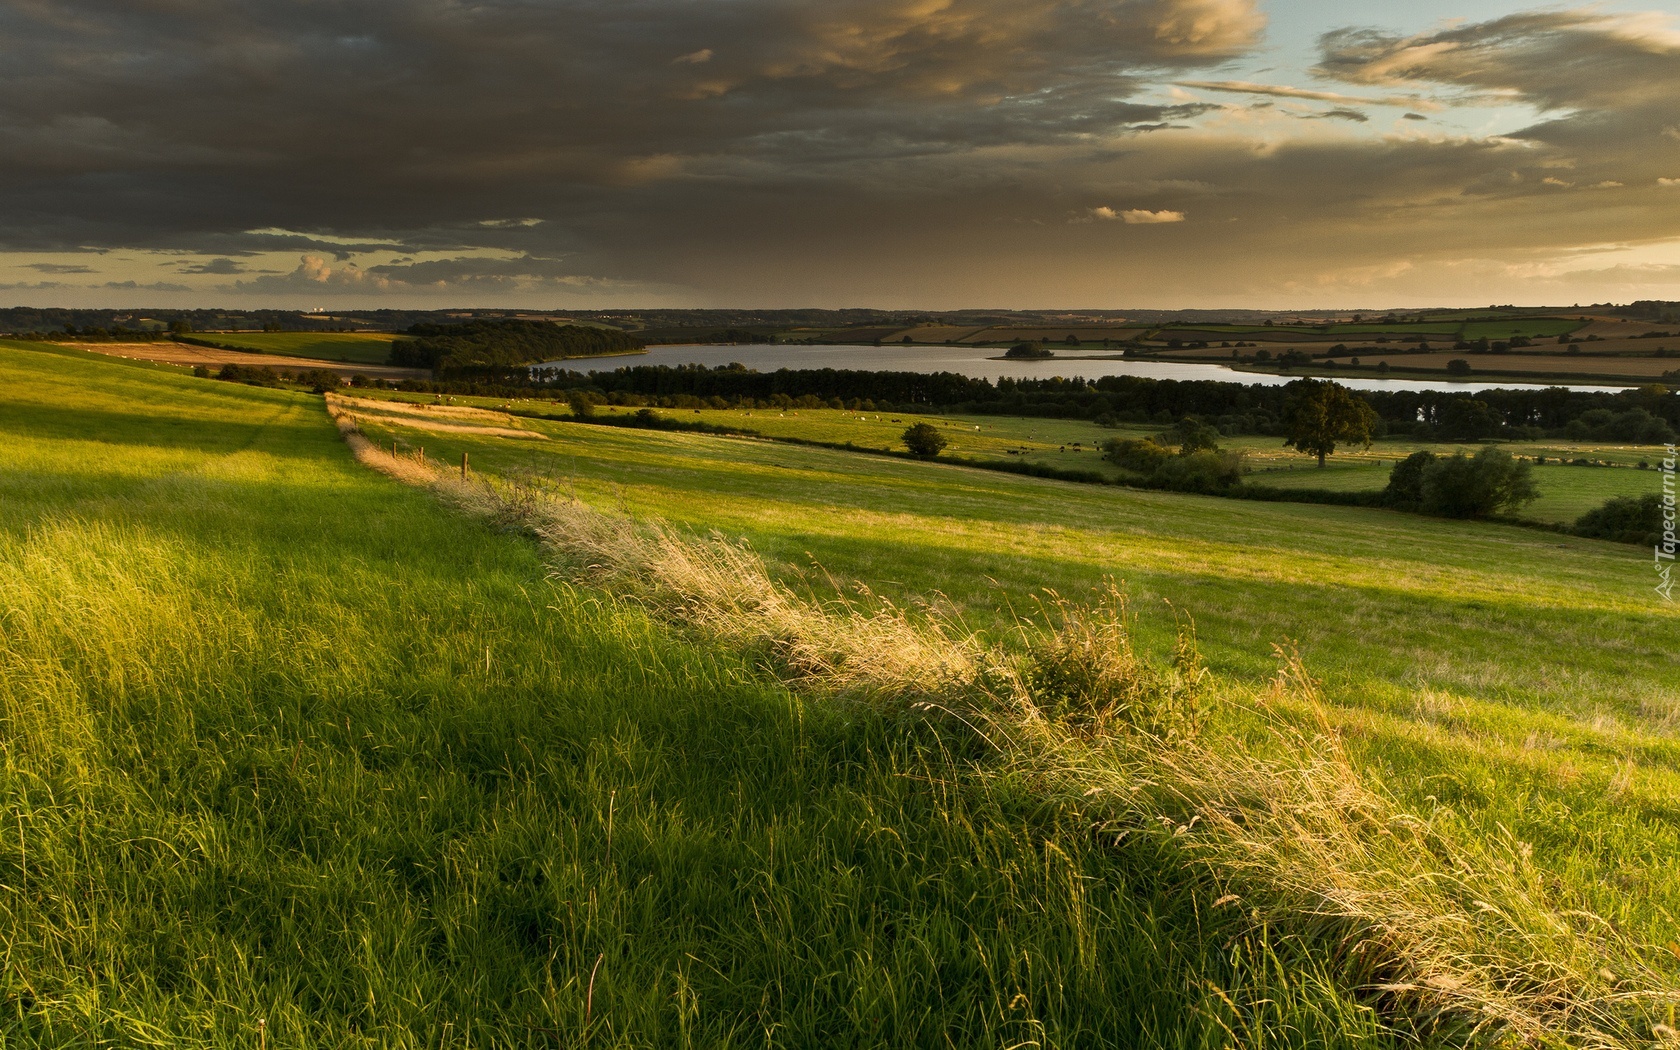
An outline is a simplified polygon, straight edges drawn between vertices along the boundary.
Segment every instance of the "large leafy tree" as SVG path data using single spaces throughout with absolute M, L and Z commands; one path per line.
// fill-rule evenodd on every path
M 1368 448 L 1379 417 L 1368 403 L 1344 387 L 1331 381 L 1304 379 L 1290 384 L 1287 390 L 1290 396 L 1285 408 L 1285 445 L 1316 456 L 1320 468 L 1340 444 L 1359 443 Z

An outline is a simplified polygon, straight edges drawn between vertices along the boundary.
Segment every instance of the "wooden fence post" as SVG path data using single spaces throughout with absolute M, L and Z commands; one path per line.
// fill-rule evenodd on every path
M 468 453 L 464 451 L 462 454 L 461 467 L 461 476 L 463 480 L 466 480 L 468 476 Z

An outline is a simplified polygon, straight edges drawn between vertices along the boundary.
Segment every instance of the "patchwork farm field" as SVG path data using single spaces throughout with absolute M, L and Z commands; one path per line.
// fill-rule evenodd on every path
M 10 455 L 0 479 L 0 785 L 16 835 L 0 835 L 6 1038 L 25 1044 L 359 1045 L 1460 1046 L 1500 1040 L 1631 1047 L 1655 1041 L 1680 998 L 1680 955 L 1668 946 L 1680 898 L 1680 681 L 1671 651 L 1680 613 L 1651 593 L 1648 551 L 1525 530 L 1348 508 L 1262 504 L 1078 485 L 831 449 L 336 397 L 337 429 L 321 399 L 0 343 L 0 431 Z M 1092 666 L 1129 699 L 1089 709 Z M 1103 613 L 1105 580 L 1127 595 L 1127 617 Z M 887 665 L 916 684 L 893 693 Z

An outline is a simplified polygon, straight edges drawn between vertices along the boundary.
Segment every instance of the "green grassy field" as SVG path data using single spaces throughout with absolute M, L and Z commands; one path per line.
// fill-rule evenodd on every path
M 1534 338 L 1555 337 L 1578 329 L 1585 323 L 1571 318 L 1523 318 L 1474 321 L 1466 322 L 1458 336 L 1466 341 L 1484 338 L 1495 340 L 1519 336 Z
M 1657 470 L 1615 469 L 1549 463 L 1533 467 L 1539 498 L 1516 511 L 1517 516 L 1541 522 L 1569 524 L 1613 497 L 1660 492 L 1661 476 Z M 1284 488 L 1321 488 L 1339 491 L 1375 491 L 1385 487 L 1394 460 L 1346 460 L 1328 463 L 1322 471 L 1308 465 L 1294 464 L 1292 469 L 1262 471 L 1250 475 L 1245 479 L 1255 484 Z
M 825 573 L 872 582 L 900 602 L 932 596 L 974 625 L 1002 630 L 1042 587 L 1078 596 L 1110 576 L 1121 580 L 1144 615 L 1139 633 L 1160 652 L 1169 646 L 1175 612 L 1192 615 L 1214 670 L 1235 680 L 1255 681 L 1270 672 L 1269 645 L 1296 642 L 1313 672 L 1324 677 L 1338 726 L 1370 774 L 1416 805 L 1458 807 L 1491 836 L 1510 828 L 1571 894 L 1660 945 L 1680 907 L 1680 744 L 1673 640 L 1680 612 L 1654 594 L 1649 551 L 1486 524 L 1439 521 L 1378 510 L 1262 504 L 1099 488 L 741 439 L 531 421 L 549 442 L 511 442 L 423 432 L 371 420 L 368 430 L 419 443 L 446 459 L 468 448 L 473 462 L 496 474 L 547 476 L 590 500 L 748 538 L 790 577 L 821 587 Z
M 0 344 L 7 471 L 0 475 L 0 791 L 0 940 L 6 947 L 0 1031 L 20 1045 L 1086 1046 L 1364 1046 L 1462 1041 L 1453 1024 L 1399 1035 L 1379 938 L 1350 945 L 1330 916 L 1233 907 L 1227 878 L 1180 856 L 1179 833 L 1096 834 L 1089 792 L 1047 790 L 1044 778 L 1098 759 L 1073 753 L 1007 769 L 961 725 L 785 687 L 765 674 L 752 646 L 716 646 L 657 617 L 655 605 L 557 575 L 535 543 L 354 463 L 317 399 Z M 1671 1004 L 1680 959 L 1663 949 L 1680 895 L 1675 613 L 1648 592 L 1648 557 L 1608 544 L 1347 508 L 1252 504 L 1083 486 L 762 441 L 507 419 L 546 440 L 493 438 L 459 415 L 434 422 L 368 407 L 363 432 L 451 463 L 469 451 L 476 471 L 572 490 L 587 501 L 751 539 L 783 577 L 820 595 L 861 580 L 903 604 L 931 600 L 1009 645 L 1040 587 L 1078 596 L 1109 575 L 1126 581 L 1144 651 L 1165 654 L 1179 613 L 1192 615 L 1220 689 L 1259 688 L 1276 669 L 1269 644 L 1293 639 L 1323 685 L 1334 726 L 1365 776 L 1439 826 L 1502 843 L 1515 834 L 1542 864 L 1536 890 L 1654 945 L 1638 990 Z
M 1143 438 L 1161 432 L 1158 426 L 1101 427 L 1087 421 L 997 416 L 936 416 L 823 409 L 661 409 L 670 418 L 754 431 L 766 437 L 792 438 L 881 450 L 902 450 L 901 433 L 912 422 L 927 422 L 937 427 L 949 442 L 947 455 L 979 460 L 1038 464 L 1064 470 L 1094 471 L 1115 478 L 1122 472 L 1104 459 L 1097 445 L 1113 438 Z M 1244 451 L 1253 484 L 1282 488 L 1322 488 L 1340 491 L 1382 490 L 1396 461 L 1424 448 L 1447 456 L 1459 451 L 1474 455 L 1478 445 L 1425 442 L 1404 438 L 1383 439 L 1367 450 L 1356 446 L 1336 453 L 1321 471 L 1311 457 L 1283 447 L 1279 438 L 1248 435 L 1223 439 L 1224 446 Z M 1661 480 L 1655 471 L 1548 464 L 1536 468 L 1541 498 L 1523 508 L 1519 515 L 1536 521 L 1567 524 L 1612 497 L 1652 492 Z M 1591 442 L 1541 440 L 1503 443 L 1513 455 L 1551 460 L 1582 458 L 1627 469 L 1661 460 L 1661 446 L 1622 446 Z M 549 402 L 456 397 L 455 404 L 507 409 L 536 418 L 570 419 L 570 409 Z M 388 393 L 381 396 L 413 403 L 429 403 L 434 396 Z M 607 416 L 633 414 L 637 409 L 603 406 L 596 411 Z
M 221 347 L 282 356 L 289 356 L 358 364 L 385 364 L 389 357 L 390 347 L 396 336 L 389 333 L 332 333 L 298 332 L 260 333 L 253 332 L 231 333 L 199 333 L 192 337 Z
M 557 582 L 531 542 L 478 522 L 353 462 L 316 399 L 0 344 L 0 434 L 9 453 L 0 488 L 0 869 L 1 1032 L 17 1045 L 316 1046 L 998 1046 L 1390 1046 L 1379 1013 L 1352 993 L 1357 960 L 1234 908 L 1207 910 L 1219 888 L 1151 841 L 1095 838 L 1086 820 L 1015 781 L 974 777 L 961 735 L 843 701 L 808 702 L 762 675 L 748 655 L 686 641 L 611 594 Z M 500 444 L 457 434 L 463 448 L 519 466 Z

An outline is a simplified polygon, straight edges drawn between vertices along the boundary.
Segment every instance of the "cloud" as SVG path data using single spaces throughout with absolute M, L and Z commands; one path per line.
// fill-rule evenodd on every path
M 295 269 L 287 274 L 258 276 L 248 281 L 237 281 L 227 290 L 246 293 L 268 293 L 302 291 L 314 292 L 329 291 L 378 292 L 389 288 L 391 281 L 352 263 L 334 265 L 321 255 L 304 255 Z
M 1237 93 L 1329 102 L 1347 105 L 1379 105 L 1418 108 L 1441 108 L 1436 104 L 1416 96 L 1364 97 L 1320 90 L 1304 89 L 1280 85 L 1269 85 L 1246 81 L 1211 81 L 1187 80 L 1178 82 L 1181 86 L 1228 93 Z
M 1118 215 L 1125 224 L 1158 224 L 1184 222 L 1186 216 L 1182 211 L 1164 210 L 1153 211 L 1137 209 L 1121 211 Z
M 419 289 L 455 293 L 601 288 L 615 285 L 611 280 L 580 274 L 563 260 L 527 256 L 514 258 L 468 257 L 394 261 L 370 266 L 334 262 L 321 255 L 303 255 L 293 271 L 236 282 L 226 290 L 243 294 L 275 295 L 288 293 L 373 295 L 412 294 Z
M 160 282 L 141 283 L 133 280 L 126 281 L 110 281 L 98 286 L 104 289 L 124 291 L 140 291 L 174 293 L 188 292 L 193 291 L 190 287 L 176 283 Z
M 0 177 L 0 247 L 89 244 L 174 247 L 238 258 L 225 243 L 247 231 L 390 234 L 394 246 L 417 247 L 415 231 L 476 227 L 485 212 L 552 220 L 594 209 L 611 187 L 642 182 L 686 157 L 732 178 L 801 179 L 816 163 L 949 155 L 976 147 L 1067 141 L 1171 124 L 1191 110 L 1131 100 L 1160 69 L 1188 72 L 1254 47 L 1265 22 L 1256 0 L 738 0 L 725 4 L 517 0 L 401 5 L 274 0 L 257 6 L 186 3 L 115 5 L 94 0 L 12 6 L 5 17 L 11 58 L 0 72 L 0 145 L 11 159 Z M 729 39 L 728 52 L 692 48 L 695 38 Z M 508 244 L 460 237 L 457 245 Z
M 1485 22 L 1460 24 L 1421 34 L 1406 35 L 1371 29 L 1340 29 L 1322 36 L 1319 74 L 1349 83 L 1388 86 L 1427 84 L 1464 89 L 1466 101 L 1523 101 L 1543 111 L 1607 110 L 1657 104 L 1671 113 L 1680 67 L 1680 38 L 1662 16 L 1610 14 L 1593 8 L 1519 13 Z
M 90 274 L 95 272 L 93 269 L 84 265 L 74 264 L 44 263 L 36 263 L 24 264 L 26 268 L 46 274 L 64 275 L 75 274 Z
M 1357 25 L 1322 37 L 1315 74 L 1275 72 L 1276 83 L 1219 78 L 1261 46 L 1265 21 L 1257 0 L 494 0 L 373 3 L 58 0 L 0 5 L 8 56 L 0 71 L 0 247 L 14 267 L 61 252 L 124 248 L 98 263 L 100 282 L 178 277 L 205 297 L 233 294 L 304 306 L 325 295 L 384 303 L 552 302 L 648 295 L 646 302 L 867 302 L 891 305 L 1274 302 L 1276 296 L 1364 285 L 1503 301 L 1527 271 L 1591 244 L 1654 244 L 1680 239 L 1672 195 L 1680 74 L 1669 22 L 1590 9 L 1540 11 L 1407 33 Z M 1145 254 L 1116 252 L 1105 224 L 1178 224 Z M 115 293 L 92 283 L 38 290 L 43 299 Z M 1456 109 L 1495 104 L 1497 135 L 1484 114 Z
M 247 272 L 247 267 L 233 259 L 225 258 L 214 258 L 207 262 L 184 264 L 178 268 L 178 272 L 183 274 L 206 275 L 204 274 L 227 275 L 239 274 Z

